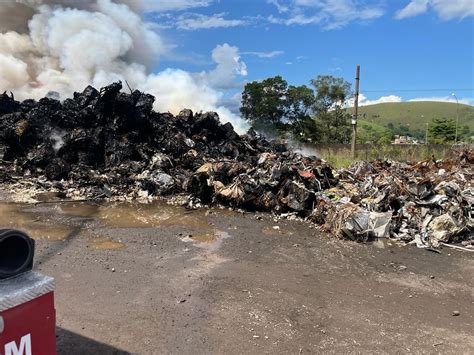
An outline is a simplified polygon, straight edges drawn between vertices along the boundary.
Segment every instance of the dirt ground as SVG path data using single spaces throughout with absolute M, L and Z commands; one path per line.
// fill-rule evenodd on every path
M 219 209 L 191 211 L 159 204 L 148 206 L 117 204 L 48 203 L 35 205 L 0 204 L 0 224 L 24 229 L 37 238 L 36 269 L 56 279 L 57 341 L 59 354 L 175 353 L 179 354 L 304 353 L 474 353 L 474 259 L 471 253 L 443 248 L 440 254 L 412 247 L 391 246 L 384 243 L 365 245 L 337 240 L 297 221 L 275 221 L 270 215 L 244 214 Z

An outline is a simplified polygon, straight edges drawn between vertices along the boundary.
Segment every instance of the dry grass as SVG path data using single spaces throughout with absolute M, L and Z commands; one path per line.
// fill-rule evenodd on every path
M 363 145 L 357 145 L 356 154 L 356 161 L 370 161 L 379 159 L 384 160 L 409 161 L 418 161 L 431 158 L 438 159 L 446 158 L 452 152 L 452 145 L 375 145 L 365 144 Z M 349 145 L 335 144 L 333 145 L 321 145 L 305 146 L 303 150 L 306 154 L 310 149 L 316 155 L 324 159 L 336 168 L 344 167 L 348 167 L 352 162 Z

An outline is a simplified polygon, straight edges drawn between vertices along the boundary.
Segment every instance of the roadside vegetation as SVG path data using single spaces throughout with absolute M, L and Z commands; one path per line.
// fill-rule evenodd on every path
M 403 161 L 410 161 L 433 160 L 444 159 L 450 157 L 452 153 L 452 145 L 435 144 L 421 145 L 415 145 L 411 144 L 399 145 L 384 144 L 380 145 L 376 144 L 358 144 L 356 151 L 356 160 L 361 161 L 386 160 Z M 349 167 L 353 162 L 350 158 L 350 146 L 338 144 L 314 144 L 312 147 L 314 154 L 326 160 L 332 166 L 336 168 L 342 168 Z

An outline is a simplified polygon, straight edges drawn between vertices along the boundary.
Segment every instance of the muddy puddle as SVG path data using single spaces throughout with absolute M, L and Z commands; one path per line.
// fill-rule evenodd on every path
M 178 226 L 189 232 L 195 232 L 187 241 L 191 241 L 197 245 L 201 244 L 208 248 L 217 248 L 223 239 L 228 237 L 227 233 L 216 229 L 209 219 L 215 214 L 205 210 L 197 210 L 189 211 L 180 207 L 170 206 L 159 202 L 150 204 L 116 203 L 57 202 L 48 201 L 48 203 L 32 204 L 8 203 L 0 203 L 0 227 L 7 228 L 13 228 L 23 230 L 36 240 L 64 240 L 72 236 L 80 236 L 88 240 L 87 246 L 92 250 L 117 250 L 126 248 L 126 243 L 104 236 L 91 235 L 90 230 L 105 228 L 109 229 L 118 228 L 150 228 Z
M 27 209 L 31 206 L 21 204 L 5 203 L 0 203 L 0 227 L 18 229 L 24 231 L 34 239 L 51 240 L 64 240 L 76 229 L 75 227 L 57 223 L 50 217 L 37 213 L 31 212 Z
M 224 239 L 232 238 L 230 234 L 224 231 L 220 230 L 214 230 L 209 232 L 201 234 L 197 233 L 198 234 L 194 234 L 186 235 L 180 239 L 184 242 L 189 242 L 194 244 L 199 247 L 208 249 L 212 251 L 218 249 L 221 245 Z
M 77 204 L 69 203 L 67 204 L 62 204 L 58 206 L 59 212 L 69 216 L 94 218 L 99 221 L 103 226 L 111 228 L 152 228 L 161 226 L 178 225 L 182 225 L 197 228 L 210 228 L 204 211 L 188 211 L 182 208 L 159 203 L 147 204 L 118 203 L 102 204 L 91 204 L 81 203 Z

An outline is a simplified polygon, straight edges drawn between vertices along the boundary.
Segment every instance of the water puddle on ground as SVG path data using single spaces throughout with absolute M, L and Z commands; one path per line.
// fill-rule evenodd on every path
M 199 247 L 207 249 L 213 251 L 217 250 L 221 246 L 224 239 L 232 238 L 230 234 L 224 231 L 220 230 L 212 230 L 214 231 L 202 234 L 191 234 L 186 236 L 181 239 L 184 242 L 190 242 Z
M 69 203 L 60 205 L 60 211 L 68 216 L 96 218 L 102 224 L 107 227 L 114 228 L 151 228 L 163 226 L 170 226 L 174 225 L 187 226 L 195 228 L 209 229 L 209 223 L 203 211 L 187 211 L 182 208 L 168 205 L 161 203 L 145 204 L 123 203 L 91 204 L 83 203 Z
M 35 239 L 44 240 L 61 240 L 66 239 L 69 235 L 75 231 L 75 227 L 62 224 L 56 223 L 49 217 L 37 212 L 29 212 L 28 209 L 29 205 L 6 203 L 0 203 L 0 228 L 9 228 L 22 230 Z
M 229 237 L 228 233 L 218 230 L 210 221 L 210 216 L 215 214 L 205 210 L 194 210 L 190 211 L 180 207 L 167 205 L 161 202 L 149 204 L 121 203 L 63 202 L 54 202 L 54 197 L 44 194 L 47 203 L 31 204 L 9 203 L 0 203 L 0 228 L 13 228 L 22 230 L 34 238 L 41 240 L 63 240 L 73 235 L 80 235 L 89 239 L 88 247 L 94 250 L 109 250 L 122 249 L 127 246 L 121 241 L 115 241 L 108 237 L 102 236 L 92 236 L 91 231 L 96 228 L 151 228 L 180 226 L 188 232 L 195 232 L 188 240 L 198 245 L 202 245 L 210 249 L 218 248 L 222 240 Z M 52 202 L 47 198 L 53 198 Z
M 200 243 L 205 243 L 209 244 L 214 242 L 216 239 L 216 234 L 212 233 L 207 233 L 203 234 L 193 234 L 188 237 L 193 241 Z

